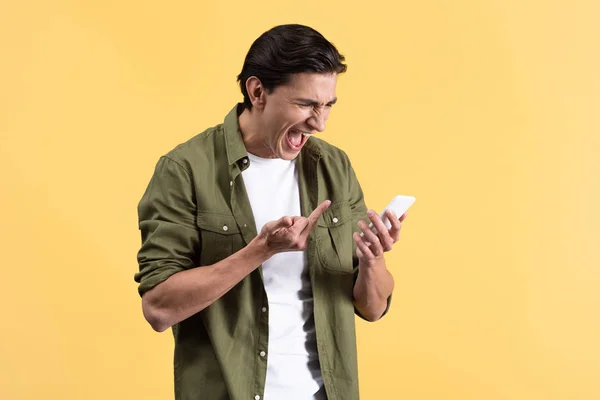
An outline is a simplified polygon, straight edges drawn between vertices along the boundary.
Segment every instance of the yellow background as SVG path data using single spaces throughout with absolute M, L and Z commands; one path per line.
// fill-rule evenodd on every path
M 600 5 L 597 1 L 441 0 L 369 2 L 329 1 L 200 2 L 94 1 L 2 1 L 0 8 L 0 264 L 0 399 L 172 399 L 172 335 L 154 333 L 143 319 L 133 277 L 139 243 L 136 207 L 160 155 L 222 119 L 240 96 L 235 80 L 251 42 L 275 24 L 297 22 L 314 26 L 346 54 L 350 70 L 338 82 L 339 99 L 323 137 L 349 152 L 370 206 L 379 210 L 397 193 L 418 197 L 404 225 L 403 238 L 387 260 L 397 284 L 392 309 L 386 319 L 374 324 L 358 322 L 361 393 L 363 399 L 529 399 L 600 399 L 600 259 L 599 252 L 600 200 Z

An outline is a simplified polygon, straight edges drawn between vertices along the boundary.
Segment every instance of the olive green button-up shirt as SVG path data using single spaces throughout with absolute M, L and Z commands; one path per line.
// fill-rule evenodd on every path
M 251 165 L 239 129 L 237 104 L 226 117 L 223 123 L 207 130 L 177 147 L 159 159 L 150 182 L 138 206 L 142 245 L 138 253 L 139 271 L 135 276 L 140 296 L 179 271 L 211 265 L 242 249 L 257 235 L 252 209 L 246 193 L 242 172 Z M 327 395 L 330 400 L 358 400 L 357 358 L 353 298 L 353 288 L 358 262 L 352 237 L 359 219 L 366 219 L 366 210 L 361 189 L 347 156 L 343 151 L 312 136 L 297 157 L 302 216 L 308 216 L 317 205 L 328 198 L 333 203 L 320 219 L 308 239 L 307 255 L 314 302 L 314 315 L 319 361 Z M 260 357 L 261 350 L 268 348 L 268 301 L 259 267 L 206 309 L 173 326 L 175 346 L 174 355 L 175 399 L 180 400 L 250 400 L 263 398 L 268 357 Z

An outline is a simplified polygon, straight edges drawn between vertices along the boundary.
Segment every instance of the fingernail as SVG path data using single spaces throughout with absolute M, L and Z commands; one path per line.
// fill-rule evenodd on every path
M 368 210 L 367 214 L 370 216 L 373 216 L 374 215 L 374 211 L 372 210 Z

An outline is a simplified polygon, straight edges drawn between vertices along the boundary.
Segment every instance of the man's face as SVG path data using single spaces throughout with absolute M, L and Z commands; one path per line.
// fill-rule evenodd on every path
M 270 93 L 266 94 L 264 109 L 261 116 L 265 137 L 265 143 L 272 152 L 271 156 L 289 160 L 296 158 L 304 145 L 313 133 L 324 131 L 331 107 L 336 101 L 336 89 L 337 77 L 335 73 L 330 74 L 308 73 L 293 74 L 289 83 L 277 87 Z

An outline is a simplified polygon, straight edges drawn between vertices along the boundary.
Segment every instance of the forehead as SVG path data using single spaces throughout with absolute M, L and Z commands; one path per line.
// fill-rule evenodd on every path
M 289 82 L 276 88 L 274 92 L 279 92 L 287 97 L 299 97 L 308 98 L 324 102 L 328 102 L 335 98 L 337 79 L 337 74 L 333 73 L 299 73 L 291 75 Z

